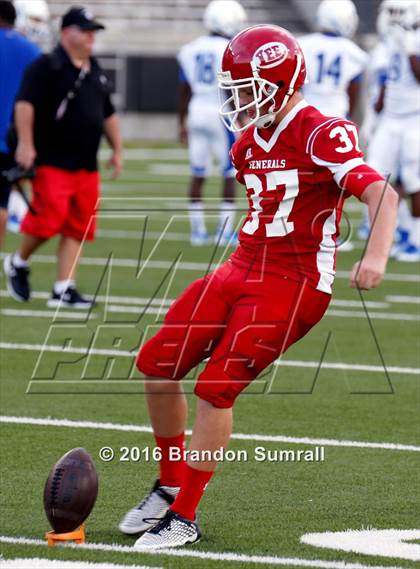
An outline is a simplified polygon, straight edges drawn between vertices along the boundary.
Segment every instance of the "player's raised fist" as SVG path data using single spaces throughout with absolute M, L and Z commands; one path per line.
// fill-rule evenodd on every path
M 358 288 L 364 290 L 368 290 L 377 287 L 382 281 L 385 271 L 386 263 L 380 260 L 366 257 L 363 260 L 355 263 L 352 269 L 350 277 L 350 286 L 353 288 Z

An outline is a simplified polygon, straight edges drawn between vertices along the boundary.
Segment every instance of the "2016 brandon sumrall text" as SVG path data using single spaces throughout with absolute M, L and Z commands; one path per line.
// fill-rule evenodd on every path
M 226 449 L 222 447 L 213 451 L 207 450 L 193 450 L 181 449 L 178 447 L 170 447 L 169 452 L 171 461 L 187 461 L 188 459 L 193 462 L 209 461 L 224 462 L 325 462 L 325 447 L 321 446 L 315 446 L 310 449 L 291 450 L 289 449 L 269 449 L 263 446 L 256 446 L 253 450 L 241 449 Z M 137 447 L 128 447 L 124 446 L 119 448 L 117 453 L 109 447 L 104 447 L 108 452 L 106 459 L 100 448 L 99 455 L 102 461 L 109 462 L 115 458 L 120 462 L 158 462 L 161 458 L 162 452 L 160 448 L 147 446 L 143 448 Z

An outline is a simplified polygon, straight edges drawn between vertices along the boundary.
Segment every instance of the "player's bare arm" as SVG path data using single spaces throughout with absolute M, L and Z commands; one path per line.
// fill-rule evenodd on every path
M 398 209 L 398 193 L 386 182 L 376 181 L 369 185 L 363 193 L 360 200 L 368 206 L 370 223 L 372 228 L 365 254 L 362 260 L 354 265 L 351 274 L 350 281 L 352 287 L 367 290 L 377 287 L 383 279 L 389 254 L 393 241 Z
M 357 104 L 360 99 L 361 87 L 361 81 L 355 80 L 350 82 L 348 87 L 347 92 L 349 99 L 349 117 L 353 122 L 355 119 L 355 113 L 357 109 Z
M 34 118 L 35 114 L 33 105 L 31 103 L 24 101 L 18 101 L 15 107 L 15 121 L 18 139 L 18 144 L 15 156 L 16 162 L 26 169 L 32 168 L 36 157 L 36 152 L 34 144 L 33 134 Z
M 113 180 L 120 176 L 123 166 L 123 148 L 118 115 L 114 113 L 104 121 L 104 133 L 107 140 L 113 151 L 112 155 L 107 164 L 107 168 L 113 168 Z
M 410 66 L 417 81 L 420 82 L 420 57 L 417 55 L 410 55 L 409 60 Z
M 191 88 L 188 82 L 185 81 L 180 84 L 179 90 L 178 107 L 179 136 L 179 142 L 182 144 L 186 144 L 188 139 L 186 122 L 188 111 L 188 107 L 192 94 Z

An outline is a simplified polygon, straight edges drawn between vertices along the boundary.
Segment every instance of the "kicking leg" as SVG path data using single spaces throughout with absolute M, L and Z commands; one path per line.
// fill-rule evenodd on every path
M 160 449 L 159 476 L 149 494 L 134 508 L 127 513 L 119 525 L 119 529 L 126 534 L 136 534 L 150 529 L 158 523 L 165 515 L 178 494 L 182 479 L 184 466 L 183 458 L 179 460 L 171 460 L 171 455 L 176 449 L 177 455 L 182 457 L 185 446 L 185 432 L 187 416 L 187 401 L 180 382 L 153 377 L 145 378 L 145 385 L 146 399 L 156 445 Z
M 146 401 L 156 443 L 161 450 L 161 459 L 159 463 L 160 472 L 159 477 L 160 485 L 178 488 L 181 484 L 184 464 L 183 460 L 170 461 L 171 450 L 176 448 L 183 452 L 185 444 L 185 438 L 184 434 L 186 427 L 188 410 L 186 397 L 180 382 L 164 379 L 146 378 L 145 383 Z
M 232 408 L 218 408 L 204 400 L 198 398 L 197 407 L 197 413 L 189 449 L 191 456 L 198 455 L 203 451 L 210 451 L 212 457 L 214 452 L 227 447 L 232 431 Z M 201 499 L 205 489 L 217 466 L 216 460 L 202 460 L 196 461 L 188 458 L 181 490 L 170 509 L 188 520 L 194 521 L 196 516 L 196 509 Z

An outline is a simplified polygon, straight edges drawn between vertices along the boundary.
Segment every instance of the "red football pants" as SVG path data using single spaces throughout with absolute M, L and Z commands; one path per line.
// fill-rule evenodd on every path
M 235 266 L 233 260 L 229 260 L 218 269 L 204 278 L 194 281 L 178 298 L 169 310 L 159 331 L 141 347 L 136 362 L 139 370 L 147 376 L 179 380 L 204 359 L 209 359 L 195 386 L 195 394 L 217 407 L 226 408 L 232 406 L 238 394 L 271 363 L 292 344 L 299 340 L 321 319 L 329 304 L 330 296 L 311 287 L 307 284 L 273 274 L 262 274 Z

